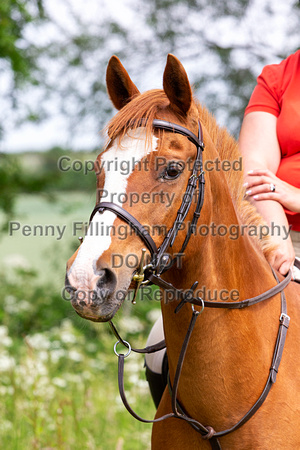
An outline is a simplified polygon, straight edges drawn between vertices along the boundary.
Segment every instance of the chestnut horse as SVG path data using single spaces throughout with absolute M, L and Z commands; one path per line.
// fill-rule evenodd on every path
M 141 95 L 117 57 L 112 57 L 107 68 L 107 89 L 113 104 L 119 111 L 107 127 L 110 140 L 104 152 L 99 155 L 95 163 L 99 204 L 93 212 L 88 232 L 83 242 L 67 264 L 66 284 L 72 293 L 72 306 L 81 317 L 94 321 L 110 321 L 123 303 L 126 292 L 133 286 L 133 274 L 141 275 L 138 266 L 142 248 L 148 246 L 148 279 L 162 287 L 161 304 L 169 368 L 170 389 L 166 388 L 156 414 L 156 419 L 167 414 L 167 419 L 153 423 L 152 448 L 157 449 L 284 449 L 300 449 L 300 378 L 298 372 L 300 328 L 299 286 L 272 271 L 267 260 L 274 248 L 269 237 L 265 236 L 267 227 L 251 205 L 244 199 L 243 178 L 240 155 L 234 140 L 194 98 L 186 72 L 177 58 L 169 54 L 163 77 L 163 90 L 155 89 Z M 169 393 L 172 388 L 176 391 L 176 398 Z M 246 414 L 247 419 L 235 427 Z M 287 311 L 282 305 L 286 297 Z M 194 281 L 200 282 L 198 292 Z M 263 301 L 260 296 L 268 292 Z M 165 229 L 171 231 L 166 237 Z

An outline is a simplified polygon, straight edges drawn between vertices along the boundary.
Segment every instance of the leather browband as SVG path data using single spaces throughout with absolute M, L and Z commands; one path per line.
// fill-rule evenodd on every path
M 171 132 L 175 132 L 182 135 L 187 137 L 196 147 L 200 147 L 203 151 L 204 147 L 201 125 L 199 127 L 200 134 L 199 139 L 196 135 L 186 128 L 176 124 L 162 120 L 158 119 L 154 119 L 152 123 L 153 127 L 156 128 L 162 129 Z M 146 119 L 142 119 L 142 124 L 145 120 Z

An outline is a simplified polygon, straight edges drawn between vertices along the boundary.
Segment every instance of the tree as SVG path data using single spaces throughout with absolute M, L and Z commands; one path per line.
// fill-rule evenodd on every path
M 6 108 L 10 107 L 15 109 L 18 105 L 18 95 L 19 91 L 27 83 L 36 84 L 37 80 L 35 75 L 37 71 L 37 64 L 35 52 L 35 47 L 26 37 L 26 30 L 29 25 L 45 19 L 42 0 L 5 0 L 0 3 L 0 77 L 5 87 L 2 93 L 3 97 L 2 102 Z M 2 114 L 0 124 L 0 139 L 4 126 L 3 121 L 7 114 Z
M 105 81 L 105 69 L 109 58 L 113 53 L 119 56 L 137 85 L 143 90 L 161 86 L 162 71 L 164 67 L 167 53 L 172 52 L 184 63 L 199 99 L 217 116 L 217 120 L 237 135 L 245 107 L 255 83 L 255 79 L 265 64 L 279 61 L 298 48 L 299 13 L 298 2 L 288 0 L 284 2 L 271 0 L 210 0 L 149 0 L 142 2 L 135 0 L 67 0 L 56 2 L 43 0 L 44 16 L 48 18 L 47 27 L 37 19 L 30 39 L 36 43 L 29 53 L 39 71 L 35 71 L 36 89 L 29 99 L 19 97 L 24 109 L 30 119 L 42 119 L 55 111 L 61 114 L 69 128 L 70 136 L 76 138 L 93 130 L 95 135 L 104 125 L 112 114 L 112 108 L 106 94 Z M 10 2 L 22 4 L 21 0 L 10 0 Z M 33 98 L 37 99 L 34 109 Z
M 161 87 L 161 76 L 167 53 L 171 52 L 180 58 L 186 67 L 199 99 L 207 105 L 210 110 L 216 114 L 219 121 L 237 135 L 244 109 L 251 94 L 257 76 L 265 64 L 279 61 L 298 48 L 299 9 L 294 1 L 283 2 L 267 0 L 234 0 L 222 2 L 215 0 L 150 0 L 142 3 L 136 0 L 125 0 L 121 3 L 102 0 L 97 14 L 83 18 L 80 5 L 70 4 L 69 16 L 73 22 L 72 31 L 57 22 L 60 38 L 44 49 L 44 63 L 50 57 L 52 61 L 53 72 L 47 71 L 47 84 L 52 87 L 54 79 L 58 81 L 52 95 L 60 100 L 61 110 L 68 118 L 73 133 L 81 133 L 88 128 L 100 130 L 112 112 L 105 88 L 105 70 L 109 57 L 115 53 L 121 58 L 137 85 L 145 89 L 153 88 L 153 80 L 157 87 Z M 108 6 L 116 3 L 114 10 Z
M 1 104 L 3 109 L 0 121 L 0 140 L 2 136 L 5 120 L 9 120 L 8 110 L 16 109 L 18 105 L 18 92 L 27 84 L 35 84 L 37 81 L 35 75 L 37 71 L 37 62 L 35 56 L 34 47 L 26 38 L 25 31 L 27 26 L 44 18 L 44 13 L 42 0 L 5 0 L 0 3 L 0 79 L 5 86 L 2 95 Z M 15 158 L 9 158 L 4 154 L 0 156 L 0 209 L 4 214 L 5 220 L 4 224 L 0 225 L 0 231 L 5 225 L 6 221 L 13 213 L 15 200 L 17 193 L 26 183 L 20 166 Z M 31 182 L 28 180 L 27 186 L 29 189 Z

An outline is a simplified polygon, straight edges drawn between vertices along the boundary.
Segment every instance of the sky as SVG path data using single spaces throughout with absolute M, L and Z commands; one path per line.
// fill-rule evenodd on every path
M 221 39 L 224 45 L 229 45 L 234 42 L 247 45 L 253 41 L 260 52 L 259 40 L 263 39 L 264 45 L 261 49 L 262 53 L 277 45 L 280 51 L 286 43 L 290 46 L 299 46 L 294 37 L 289 35 L 289 25 L 295 19 L 291 14 L 291 6 L 296 2 L 291 0 L 253 0 L 253 4 L 246 16 L 239 24 L 234 18 L 221 20 L 213 26 L 205 26 L 206 37 L 212 40 Z M 15 123 L 15 116 L 16 112 L 11 110 L 2 99 L 1 114 L 7 116 L 5 137 L 0 143 L 0 152 L 13 152 L 29 150 L 46 150 L 56 145 L 76 149 L 88 149 L 97 147 L 101 145 L 100 130 L 95 126 L 87 127 L 74 138 L 67 132 L 68 126 L 68 119 L 59 113 L 55 101 L 47 107 L 52 111 L 52 117 L 38 124 L 23 124 Z M 107 15 L 115 18 L 119 23 L 130 27 L 138 33 L 138 23 L 134 5 L 136 0 L 43 0 L 47 11 L 63 28 L 73 31 L 75 26 L 69 11 L 68 5 L 80 14 L 81 20 L 91 27 L 95 26 L 98 18 Z M 32 40 L 37 39 L 42 43 L 50 42 L 52 37 L 57 35 L 57 29 L 50 25 L 43 28 L 43 32 L 38 32 L 33 28 L 27 30 L 28 35 Z M 142 78 L 143 89 L 153 88 L 152 80 L 157 88 L 161 82 L 161 67 L 159 66 Z M 199 62 L 207 71 L 214 70 L 214 64 L 207 61 L 204 56 L 203 61 L 190 61 L 186 68 L 189 75 L 199 69 Z M 30 102 L 39 102 L 39 93 L 28 88 L 22 95 Z M 2 74 L 0 81 L 0 96 L 4 94 L 9 84 L 9 78 Z M 236 52 L 236 56 L 241 66 L 249 64 L 246 52 Z M 264 16 L 264 7 L 271 8 L 274 14 L 271 27 Z M 186 54 L 193 49 L 185 49 Z M 257 76 L 261 68 L 257 67 Z M 112 55 L 114 50 L 112 42 Z M 156 81 L 159 75 L 160 81 Z

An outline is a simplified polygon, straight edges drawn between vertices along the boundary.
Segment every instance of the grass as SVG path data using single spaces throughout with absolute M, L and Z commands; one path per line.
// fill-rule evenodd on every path
M 46 237 L 4 236 L 0 242 L 2 263 L 0 271 L 1 282 L 0 287 L 0 436 L 1 448 L 14 450 L 35 449 L 58 449 L 137 450 L 150 448 L 151 425 L 141 423 L 132 418 L 121 403 L 117 386 L 117 358 L 112 350 L 115 340 L 107 324 L 95 324 L 85 321 L 77 316 L 69 303 L 61 299 L 60 290 L 62 285 L 66 260 L 77 245 L 76 237 L 66 233 L 60 242 Z M 92 196 L 90 204 L 86 201 L 86 195 L 68 194 L 68 198 L 62 197 L 58 203 L 48 203 L 40 196 L 24 196 L 18 200 L 16 219 L 25 224 L 70 223 L 74 220 L 86 220 L 93 205 Z M 159 304 L 155 302 L 140 301 L 134 306 L 127 300 L 115 320 L 124 338 L 137 347 L 143 347 L 152 324 L 159 311 Z M 144 375 L 142 356 L 131 354 L 125 361 L 125 389 L 132 407 L 144 418 L 153 418 L 155 410 Z
M 150 427 L 137 422 L 127 414 L 120 402 L 116 389 L 117 378 L 116 359 L 112 351 L 112 337 L 105 331 L 101 332 L 101 350 L 96 343 L 89 342 L 73 326 L 71 321 L 64 319 L 60 326 L 44 333 L 37 333 L 24 337 L 24 342 L 19 344 L 17 350 L 2 348 L 2 356 L 0 360 L 1 380 L 0 396 L 1 400 L 1 414 L 0 437 L 3 448 L 16 449 L 38 448 L 77 449 L 136 449 L 149 448 L 150 436 Z M 153 417 L 154 407 L 148 393 L 148 388 L 140 373 L 143 366 L 142 359 L 135 356 L 126 363 L 127 377 L 126 386 L 127 394 L 133 405 L 142 414 Z M 2 336 L 7 338 L 6 327 L 1 327 Z
M 72 192 L 56 195 L 57 201 L 53 202 L 49 202 L 41 195 L 20 195 L 17 200 L 15 217 L 11 220 L 11 224 L 6 233 L 3 233 L 0 239 L 0 265 L 12 264 L 16 261 L 37 271 L 39 277 L 45 280 L 49 275 L 49 263 L 62 264 L 61 273 L 63 273 L 66 261 L 78 244 L 78 238 L 82 233 L 79 229 L 75 234 L 74 223 L 85 223 L 88 219 L 91 211 L 94 205 L 94 196 Z M 54 226 L 54 235 L 51 234 L 51 228 L 46 236 L 46 226 Z M 58 228 L 62 230 L 65 226 L 61 240 Z M 42 228 L 33 228 L 40 224 Z M 20 228 L 16 229 L 18 225 L 19 223 Z M 57 263 L 54 261 L 56 256 Z

